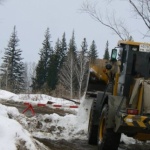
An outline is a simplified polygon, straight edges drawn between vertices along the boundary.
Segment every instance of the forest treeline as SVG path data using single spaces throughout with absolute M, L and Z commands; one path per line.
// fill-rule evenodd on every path
M 51 42 L 51 35 L 48 27 L 45 32 L 44 37 L 41 48 L 39 51 L 40 58 L 37 64 L 33 63 L 24 63 L 22 56 L 22 51 L 19 47 L 19 39 L 17 35 L 16 27 L 14 25 L 13 31 L 11 35 L 7 46 L 5 50 L 0 69 L 0 88 L 11 92 L 18 93 L 40 93 L 47 94 L 55 96 L 73 98 L 80 98 L 85 90 L 87 82 L 87 79 L 89 71 L 89 63 L 93 63 L 98 57 L 98 52 L 95 41 L 92 41 L 90 46 L 88 48 L 88 44 L 86 38 L 83 38 L 83 41 L 81 41 L 81 48 L 77 49 L 75 38 L 75 34 L 73 30 L 69 43 L 66 42 L 66 37 L 64 32 L 61 39 L 58 38 L 53 49 Z M 109 52 L 108 48 L 109 44 L 107 40 L 106 47 L 104 51 L 103 59 L 109 59 Z

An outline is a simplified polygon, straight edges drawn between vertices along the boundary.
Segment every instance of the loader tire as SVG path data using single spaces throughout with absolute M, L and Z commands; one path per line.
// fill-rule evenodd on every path
M 120 142 L 121 133 L 115 133 L 112 128 L 106 128 L 106 127 L 108 120 L 108 106 L 107 104 L 103 107 L 99 123 L 98 132 L 98 150 L 117 150 Z
M 96 100 L 94 100 L 92 106 L 91 107 L 89 120 L 88 129 L 88 144 L 93 145 L 97 145 L 97 139 L 98 129 L 98 125 L 94 125 L 93 121 L 94 123 L 94 119 L 96 104 Z

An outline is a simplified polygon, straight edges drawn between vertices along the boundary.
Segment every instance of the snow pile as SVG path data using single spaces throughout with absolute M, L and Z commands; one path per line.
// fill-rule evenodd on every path
M 73 139 L 73 138 L 75 134 L 74 134 L 76 127 L 76 116 L 74 115 L 67 115 L 64 117 L 60 116 L 56 114 L 54 114 L 50 115 L 38 116 L 36 124 L 36 133 L 35 130 L 32 134 L 36 137 L 45 138 L 56 140 L 63 139 L 69 140 L 70 138 Z M 81 134 L 78 135 L 81 136 Z
M 15 98 L 19 97 L 15 94 L 4 90 L 0 90 L 0 98 L 2 99 L 6 99 L 7 100 L 12 98 L 13 97 L 17 97 Z
M 121 136 L 121 140 L 119 140 L 126 144 L 135 144 L 137 141 L 131 137 L 127 137 L 126 135 L 122 134 Z
M 12 119 L 17 117 L 20 115 L 17 109 L 13 107 L 7 107 L 3 105 L 0 104 L 0 139 L 0 143 L 1 149 L 8 150 L 16 150 L 16 148 L 19 149 L 34 150 L 38 150 L 39 148 L 37 147 L 41 147 L 42 143 L 41 145 L 39 142 L 34 141 L 30 133 L 21 126 L 16 120 Z M 46 150 L 46 147 L 44 146 L 42 146 L 43 150 L 45 149 Z
M 76 103 L 60 98 L 54 98 L 54 97 L 43 94 L 19 94 L 18 96 L 21 101 L 30 102 L 35 104 L 39 103 L 46 104 L 49 102 L 50 102 L 54 104 L 59 104 L 67 106 L 68 105 L 73 105 Z M 15 101 L 15 97 L 13 97 L 14 99 Z
M 40 103 L 44 104 L 48 104 L 46 103 L 51 102 L 51 104 L 55 105 L 56 104 L 64 106 L 77 105 L 74 102 L 70 101 L 60 98 L 54 98 L 54 97 L 43 94 L 18 94 L 18 95 L 4 90 L 0 90 L 0 99 L 7 101 L 11 101 L 20 102 L 24 103 L 25 102 L 31 103 L 32 105 L 36 105 Z
M 84 96 L 81 101 L 81 102 L 77 115 L 67 114 L 64 116 L 60 116 L 57 114 L 52 114 L 40 115 L 29 118 L 28 118 L 23 115 L 19 114 L 18 110 L 15 108 L 8 107 L 1 105 L 0 106 L 0 131 L 1 137 L 0 142 L 1 148 L 11 150 L 15 149 L 15 147 L 19 147 L 24 144 L 26 148 L 30 150 L 36 150 L 38 146 L 39 147 L 43 146 L 32 138 L 32 136 L 39 138 L 45 138 L 54 140 L 58 140 L 62 139 L 69 140 L 77 139 L 86 140 L 87 138 L 88 123 L 90 110 L 92 102 L 92 100 L 85 100 Z M 74 102 L 69 102 L 62 99 L 58 98 L 51 97 L 43 94 L 23 94 L 17 95 L 13 93 L 1 90 L 0 91 L 0 98 L 3 99 L 14 101 L 26 101 L 38 103 L 43 102 L 41 103 L 46 103 L 49 101 L 59 104 L 62 103 L 70 105 Z M 134 144 L 136 141 L 132 138 L 130 138 L 122 134 L 121 141 L 122 141 L 127 144 Z M 45 148 L 39 148 L 42 149 L 47 149 Z
M 78 139 L 82 139 L 86 140 L 87 138 L 88 120 L 89 112 L 92 101 L 87 101 L 83 98 L 77 115 L 67 114 L 64 116 L 60 116 L 57 114 L 53 114 L 47 115 L 49 114 L 44 115 L 40 115 L 30 118 L 28 118 L 26 122 L 21 118 L 17 118 L 18 121 L 27 129 L 32 133 L 32 135 L 38 138 L 45 138 L 55 140 L 65 139 L 66 140 Z

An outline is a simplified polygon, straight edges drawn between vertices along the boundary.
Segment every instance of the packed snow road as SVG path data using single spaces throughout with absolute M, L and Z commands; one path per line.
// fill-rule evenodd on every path
M 38 140 L 44 144 L 45 145 L 49 147 L 53 150 L 97 150 L 97 146 L 88 145 L 87 142 L 87 140 L 73 140 L 69 141 L 63 140 L 57 140 L 59 141 L 44 139 L 38 139 L 37 137 L 37 141 Z M 119 150 L 150 150 L 150 144 L 131 144 L 127 145 L 125 144 L 120 144 L 120 145 L 118 149 Z
M 53 150 L 86 150 L 84 149 L 89 150 L 97 150 L 97 147 L 95 146 L 87 145 L 87 141 L 85 140 L 73 140 L 69 141 L 63 140 L 57 140 L 59 141 L 44 139 L 36 139 L 38 140 L 44 144 L 49 147 Z
M 45 145 L 49 147 L 53 150 L 97 150 L 97 146 L 88 145 L 87 142 L 87 140 L 73 140 L 69 141 L 63 140 L 57 140 L 59 141 L 44 139 L 36 139 L 38 140 L 44 144 Z M 119 148 L 117 149 L 120 150 L 150 150 L 150 144 L 130 144 L 128 145 L 124 144 L 120 144 Z

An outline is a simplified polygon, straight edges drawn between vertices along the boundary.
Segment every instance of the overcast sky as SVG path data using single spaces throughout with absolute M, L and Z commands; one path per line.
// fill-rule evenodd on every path
M 92 40 L 95 40 L 100 59 L 103 55 L 107 39 L 109 42 L 109 50 L 116 46 L 119 37 L 113 34 L 111 30 L 103 26 L 99 23 L 90 18 L 88 14 L 82 14 L 78 11 L 85 0 L 4 0 L 3 4 L 0 5 L 0 55 L 2 56 L 4 52 L 4 48 L 6 48 L 11 34 L 13 30 L 14 25 L 16 25 L 17 33 L 18 37 L 20 40 L 19 44 L 19 48 L 23 51 L 22 56 L 26 62 L 36 62 L 40 59 L 38 54 L 43 42 L 46 28 L 49 27 L 51 36 L 52 45 L 54 48 L 57 38 L 61 39 L 64 32 L 66 33 L 67 44 L 71 37 L 73 29 L 75 32 L 75 37 L 78 50 L 80 50 L 80 46 L 82 41 L 84 37 L 86 38 L 89 46 L 91 45 Z M 114 4 L 110 3 L 106 3 L 105 0 L 99 0 L 98 6 L 103 13 L 103 17 L 105 16 L 106 10 L 110 12 L 114 9 L 117 17 L 125 18 L 124 19 L 135 41 L 143 41 L 148 42 L 148 39 L 143 39 L 141 32 L 146 32 L 146 28 L 142 22 L 138 19 L 135 19 L 134 13 L 132 12 L 130 7 L 125 1 L 117 0 Z M 95 0 L 91 0 L 92 2 Z

